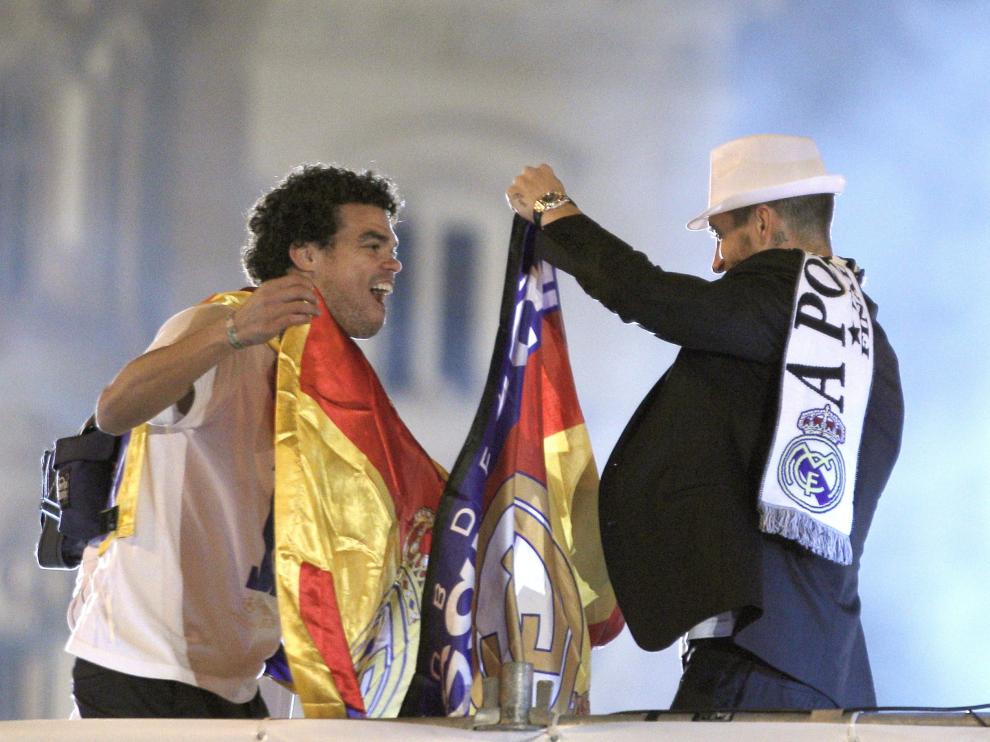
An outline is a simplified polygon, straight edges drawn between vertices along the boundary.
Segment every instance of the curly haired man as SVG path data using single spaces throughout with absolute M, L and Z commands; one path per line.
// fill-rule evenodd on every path
M 386 300 L 402 267 L 396 256 L 395 218 L 402 205 L 393 183 L 378 175 L 322 165 L 301 166 L 257 202 L 249 221 L 250 240 L 242 255 L 245 270 L 256 287 L 245 300 L 225 301 L 220 297 L 177 313 L 163 325 L 148 350 L 126 365 L 98 397 L 96 424 L 107 433 L 131 436 L 126 456 L 133 456 L 136 429 L 141 428 L 142 458 L 135 476 L 137 490 L 134 535 L 91 544 L 86 550 L 69 612 L 72 633 L 66 650 L 75 656 L 72 692 L 81 717 L 181 717 L 262 718 L 268 714 L 257 683 L 265 661 L 279 648 L 280 627 L 271 571 L 273 467 L 273 417 L 276 354 L 268 342 L 290 326 L 307 323 L 318 313 L 317 290 L 332 316 L 350 337 L 373 337 L 385 323 Z

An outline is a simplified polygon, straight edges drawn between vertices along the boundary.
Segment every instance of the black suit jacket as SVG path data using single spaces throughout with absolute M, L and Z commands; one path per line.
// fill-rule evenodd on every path
M 583 289 L 618 315 L 681 347 L 676 360 L 639 406 L 617 444 L 602 474 L 600 497 L 602 537 L 608 571 L 626 620 L 637 643 L 647 650 L 663 649 L 700 621 L 728 610 L 738 611 L 734 641 L 783 672 L 829 695 L 841 707 L 876 703 L 860 618 L 858 572 L 865 539 L 879 498 L 900 448 L 903 403 L 896 357 L 876 319 L 876 304 L 868 303 L 874 326 L 874 375 L 864 427 L 854 499 L 853 564 L 844 567 L 814 555 L 790 541 L 759 532 L 757 505 L 759 485 L 776 420 L 782 361 L 802 253 L 797 250 L 765 250 L 745 260 L 714 282 L 663 270 L 586 217 L 576 215 L 547 224 L 536 245 L 540 256 L 576 277 Z

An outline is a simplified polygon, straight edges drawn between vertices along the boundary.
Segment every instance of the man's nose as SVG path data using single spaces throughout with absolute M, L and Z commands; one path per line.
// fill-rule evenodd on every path
M 402 269 L 402 264 L 397 257 L 391 255 L 385 262 L 383 266 L 385 269 L 390 271 L 394 273 L 399 273 Z
M 716 244 L 712 265 L 712 271 L 715 273 L 720 273 L 724 272 L 724 267 L 725 261 L 721 254 L 720 244 L 718 241 Z

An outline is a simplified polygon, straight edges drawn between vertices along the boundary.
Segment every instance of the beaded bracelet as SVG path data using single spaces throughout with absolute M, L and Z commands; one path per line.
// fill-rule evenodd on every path
M 234 323 L 233 313 L 227 317 L 225 325 L 227 338 L 229 343 L 235 350 L 239 350 L 248 347 L 245 343 L 241 341 L 237 335 Z

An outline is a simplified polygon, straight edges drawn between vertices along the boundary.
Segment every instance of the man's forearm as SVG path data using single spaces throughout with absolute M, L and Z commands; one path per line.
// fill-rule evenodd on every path
M 193 383 L 229 353 L 235 352 L 228 340 L 224 323 L 227 314 L 217 311 L 209 322 L 170 345 L 152 350 L 131 361 L 102 392 L 97 403 L 96 420 L 98 427 L 105 432 L 119 435 L 147 421 L 191 393 Z
M 232 310 L 215 304 L 198 313 L 192 324 L 171 344 L 148 352 L 128 364 L 102 393 L 98 402 L 96 415 L 97 425 L 107 433 L 120 434 L 151 419 L 192 392 L 194 382 L 228 354 L 236 351 L 224 325 Z M 311 278 L 292 273 L 267 281 L 257 288 L 234 314 L 237 348 L 264 343 L 290 326 L 308 323 L 318 312 L 315 290 Z

